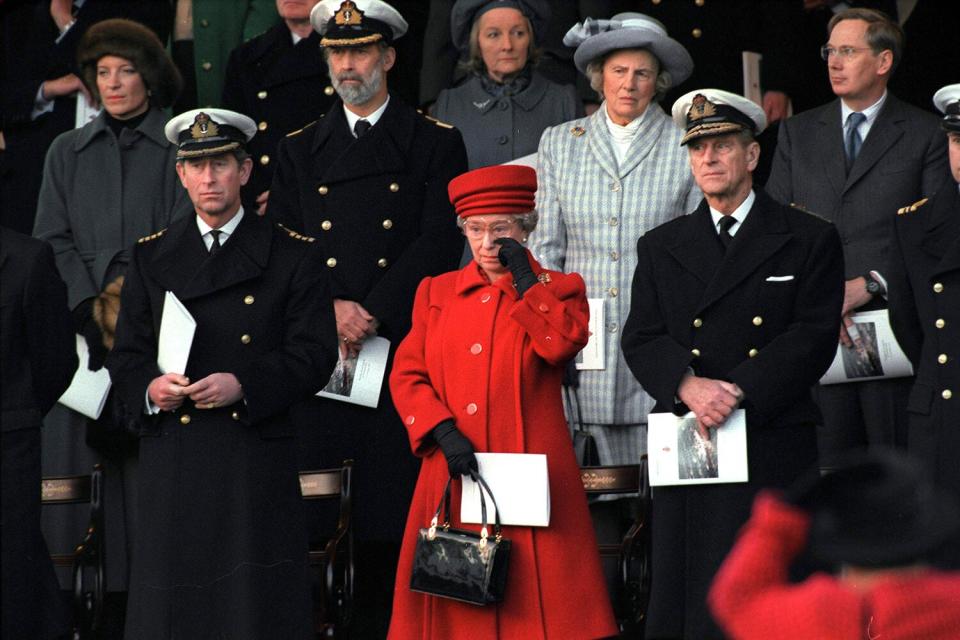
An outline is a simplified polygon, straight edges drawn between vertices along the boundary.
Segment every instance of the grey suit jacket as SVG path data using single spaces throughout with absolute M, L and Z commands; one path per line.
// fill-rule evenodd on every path
M 851 279 L 871 270 L 884 271 L 897 208 L 933 193 L 948 175 L 946 139 L 935 116 L 907 104 L 888 93 L 886 100 L 863 145 L 850 173 L 846 176 L 840 99 L 798 115 L 784 122 L 780 128 L 778 144 L 766 190 L 775 199 L 798 206 L 828 219 L 836 225 L 843 242 L 846 278 Z

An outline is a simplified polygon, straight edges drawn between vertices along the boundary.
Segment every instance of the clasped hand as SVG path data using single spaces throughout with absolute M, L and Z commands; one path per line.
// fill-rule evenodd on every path
M 168 373 L 153 379 L 148 388 L 148 394 L 152 402 L 162 411 L 173 411 L 181 406 L 185 398 L 190 398 L 198 409 L 209 409 L 228 406 L 243 398 L 242 386 L 233 374 L 220 372 L 211 374 L 192 384 L 187 377 L 176 373 Z
M 700 426 L 704 428 L 717 428 L 721 426 L 744 398 L 744 392 L 735 383 L 687 374 L 682 380 L 677 392 L 677 396 L 695 415 Z

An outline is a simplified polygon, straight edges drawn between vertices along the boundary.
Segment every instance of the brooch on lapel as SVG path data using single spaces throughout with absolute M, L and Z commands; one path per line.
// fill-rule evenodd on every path
M 483 109 L 490 103 L 490 99 L 488 99 L 482 102 L 475 102 L 475 100 L 472 104 L 479 110 Z
M 585 134 L 585 129 L 580 126 L 575 126 L 570 129 L 571 134 L 576 137 L 579 137 Z

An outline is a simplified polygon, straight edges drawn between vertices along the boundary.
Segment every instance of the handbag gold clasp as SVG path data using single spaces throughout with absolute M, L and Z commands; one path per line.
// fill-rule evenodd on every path
M 431 519 L 431 525 L 428 530 L 427 537 L 428 540 L 434 540 L 436 536 L 436 531 L 438 524 L 438 519 L 436 516 Z

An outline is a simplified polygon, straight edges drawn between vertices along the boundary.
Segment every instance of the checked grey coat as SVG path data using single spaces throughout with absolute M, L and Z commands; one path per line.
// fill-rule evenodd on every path
M 581 274 L 586 283 L 588 297 L 604 299 L 605 326 L 602 333 L 606 369 L 580 371 L 579 399 L 585 423 L 609 425 L 642 424 L 654 402 L 645 394 L 626 365 L 619 346 L 621 330 L 630 310 L 629 291 L 637 262 L 636 239 L 654 227 L 694 210 L 702 196 L 689 169 L 687 151 L 679 145 L 682 133 L 657 103 L 651 103 L 622 165 L 618 166 L 605 115 L 605 103 L 591 116 L 546 129 L 539 146 L 537 208 L 540 217 L 538 227 L 530 237 L 530 249 L 545 268 Z M 618 460 L 603 460 L 604 465 Z

